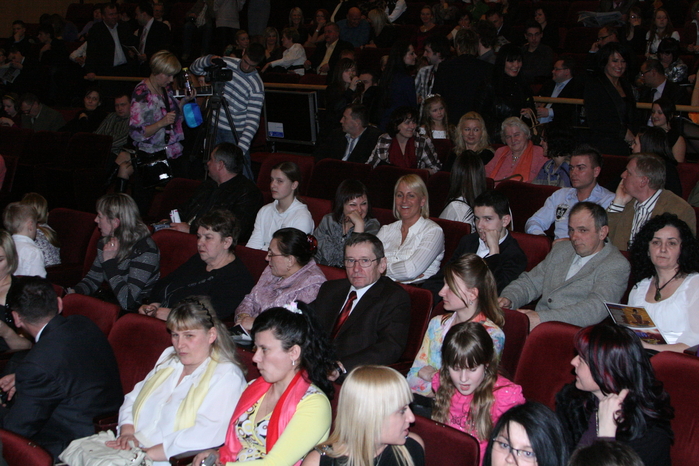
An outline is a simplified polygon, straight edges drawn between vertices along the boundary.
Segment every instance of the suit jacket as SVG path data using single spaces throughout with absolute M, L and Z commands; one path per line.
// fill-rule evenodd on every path
M 97 326 L 84 316 L 72 316 L 67 318 L 57 314 L 44 328 L 39 340 L 16 369 L 16 392 L 15 401 L 3 419 L 2 427 L 31 439 L 51 452 L 55 458 L 74 439 L 92 435 L 94 431 L 92 420 L 97 415 L 118 409 L 122 402 L 123 396 L 116 360 L 107 339 Z
M 171 36 L 170 29 L 164 23 L 154 20 L 147 34 L 144 51 L 149 61 L 152 55 L 161 50 L 169 49 L 171 45 Z M 143 26 L 138 31 L 135 47 L 139 47 L 141 34 L 143 33 Z
M 608 316 L 604 302 L 619 302 L 627 286 L 630 268 L 629 263 L 614 245 L 606 243 L 602 250 L 585 264 L 574 276 L 566 280 L 567 273 L 576 254 L 570 241 L 564 241 L 553 245 L 552 249 L 545 259 L 529 272 L 524 273 L 504 289 L 500 295 L 512 301 L 512 308 L 517 309 L 541 297 L 535 308 L 542 322 L 549 321 L 560 321 L 584 327 L 598 323 Z
M 564 104 L 552 104 L 552 109 L 554 113 L 554 119 L 557 123 L 561 123 L 569 125 L 578 124 L 577 117 L 576 106 Z M 558 97 L 563 98 L 583 98 L 584 87 L 581 79 L 573 77 L 561 91 Z M 551 97 L 556 84 L 553 80 L 549 80 L 542 85 L 539 94 L 540 96 Z
M 384 275 L 367 291 L 358 302 L 332 342 L 338 356 L 348 371 L 359 365 L 373 364 L 386 365 L 397 362 L 406 347 L 410 322 L 411 307 L 409 294 L 400 286 Z M 345 302 L 351 287 L 348 278 L 324 282 L 316 298 L 311 307 L 322 328 L 330 335 Z
M 41 111 L 33 123 L 28 115 L 22 115 L 22 127 L 36 131 L 57 131 L 65 125 L 66 123 L 61 113 L 43 104 L 42 105 Z
M 635 211 L 634 207 L 635 201 L 632 201 L 627 204 L 622 212 L 608 212 L 609 228 L 609 241 L 619 249 L 623 251 L 627 250 L 631 232 Z M 660 195 L 652 212 L 651 217 L 667 212 L 675 214 L 682 220 L 686 222 L 694 235 L 696 235 L 696 216 L 692 207 L 683 199 L 668 190 L 663 190 Z
M 450 121 L 458 122 L 462 115 L 468 112 L 477 110 L 476 102 L 478 93 L 485 81 L 491 79 L 493 66 L 489 63 L 472 56 L 464 54 L 455 58 L 442 62 L 436 73 L 432 93 L 441 95 L 449 104 L 448 111 L 448 117 Z
M 100 22 L 93 25 L 89 32 L 85 66 L 85 73 L 95 73 L 99 75 L 112 75 L 114 68 L 114 57 L 115 43 L 105 23 Z M 117 25 L 117 31 L 122 47 L 125 45 L 138 45 L 134 41 L 133 30 L 128 23 L 119 22 Z M 125 56 L 128 60 L 128 54 L 125 48 L 124 51 Z
M 629 151 L 628 146 L 624 141 L 627 129 L 636 132 L 635 103 L 631 87 L 626 80 L 620 79 L 620 83 L 624 90 L 626 98 L 622 98 L 611 82 L 603 75 L 597 75 L 589 78 L 585 84 L 584 96 L 586 116 L 590 129 L 591 143 L 605 154 L 627 155 Z
M 329 158 L 341 160 L 344 156 L 348 143 L 344 132 L 340 129 L 334 129 L 325 142 L 318 147 L 314 154 L 316 162 L 326 158 Z M 366 163 L 375 147 L 379 136 L 383 133 L 374 126 L 368 126 L 359 138 L 347 161 L 358 163 Z
M 682 105 L 689 104 L 688 94 L 685 90 L 677 84 L 667 79 L 661 96 L 668 99 L 677 105 Z M 653 98 L 650 87 L 643 86 L 641 89 L 638 101 L 640 102 L 649 103 L 653 102 Z M 646 125 L 651 114 L 651 110 L 637 110 L 637 114 L 639 119 L 637 126 L 641 127 Z
M 340 57 L 341 51 L 346 50 L 354 50 L 354 46 L 350 43 L 339 38 L 328 63 L 329 67 L 328 76 L 331 76 L 335 66 Z M 317 45 L 315 50 L 310 59 L 312 70 L 315 73 L 317 69 L 322 62 L 327 49 L 327 43 L 323 41 Z

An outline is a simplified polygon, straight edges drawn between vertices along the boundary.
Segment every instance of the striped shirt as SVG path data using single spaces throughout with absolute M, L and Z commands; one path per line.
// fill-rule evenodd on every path
M 634 201 L 634 214 L 629 242 L 629 247 L 631 244 L 635 236 L 650 218 L 654 208 L 663 189 L 659 189 L 649 198 L 642 202 Z M 618 205 L 612 202 L 606 211 L 616 213 L 623 212 L 625 206 Z
M 238 145 L 245 152 L 249 151 L 250 146 L 259 126 L 261 112 L 264 101 L 264 86 L 258 72 L 246 73 L 240 69 L 241 59 L 226 57 L 222 57 L 228 68 L 233 71 L 233 78 L 224 85 L 224 97 L 228 104 L 239 141 Z M 191 64 L 190 69 L 193 73 L 200 76 L 205 74 L 204 68 L 211 66 L 211 55 L 198 58 Z M 219 129 L 222 130 L 231 131 L 231 130 L 224 112 L 219 117 Z

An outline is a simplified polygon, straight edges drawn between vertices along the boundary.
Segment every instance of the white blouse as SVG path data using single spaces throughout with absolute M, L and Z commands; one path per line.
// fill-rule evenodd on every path
M 463 197 L 459 197 L 447 205 L 438 218 L 467 223 L 471 226 L 471 230 L 474 231 L 475 227 L 475 219 L 473 211 L 469 204 Z
M 132 392 L 126 395 L 119 412 L 119 426 L 133 423 L 132 407 L 145 382 L 162 368 L 173 367 L 175 371 L 142 403 L 139 418 L 139 428 L 135 435 L 146 448 L 162 443 L 167 458 L 188 451 L 216 447 L 224 442 L 229 422 L 239 398 L 247 385 L 241 369 L 231 362 L 219 362 L 211 378 L 209 391 L 198 411 L 195 426 L 177 431 L 173 431 L 178 409 L 192 386 L 197 384 L 211 361 L 208 357 L 191 375 L 185 376 L 179 381 L 184 367 L 176 357 L 171 357 L 175 351 L 173 347 L 169 347 L 161 355 L 154 369 L 150 371 L 144 380 L 136 384 Z M 153 463 L 159 466 L 169 465 L 168 461 Z
M 384 245 L 385 254 L 388 263 L 387 276 L 392 279 L 404 283 L 422 282 L 438 272 L 444 253 L 444 235 L 440 226 L 431 220 L 421 217 L 415 224 L 411 226 L 404 242 L 401 244 L 402 237 L 401 230 L 402 221 L 398 221 L 382 227 L 377 235 Z
M 264 206 L 258 211 L 255 222 L 253 232 L 246 246 L 254 249 L 267 250 L 274 234 L 278 229 L 290 227 L 296 228 L 307 234 L 313 233 L 314 223 L 311 215 L 306 205 L 297 199 L 295 199 L 286 211 L 280 213 L 277 208 L 278 204 L 278 200 Z
M 284 50 L 282 58 L 271 62 L 270 67 L 278 66 L 287 68 L 294 66 L 304 65 L 306 59 L 306 55 L 304 47 L 301 44 L 295 43 L 288 49 Z M 297 69 L 291 71 L 303 76 L 304 74 L 304 68 Z
M 677 290 L 668 298 L 656 303 L 650 303 L 645 300 L 646 295 L 651 283 L 651 278 L 647 278 L 636 284 L 629 294 L 628 304 L 632 306 L 641 306 L 646 309 L 668 344 L 683 343 L 692 346 L 699 344 L 699 273 L 694 273 L 687 276 Z

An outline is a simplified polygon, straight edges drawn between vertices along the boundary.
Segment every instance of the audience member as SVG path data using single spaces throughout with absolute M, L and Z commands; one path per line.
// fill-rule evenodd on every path
M 614 194 L 597 183 L 598 178 L 602 170 L 603 156 L 594 147 L 584 144 L 575 149 L 570 160 L 570 178 L 572 187 L 559 189 L 547 198 L 543 206 L 531 217 L 526 221 L 525 232 L 529 234 L 540 235 L 545 235 L 547 230 L 554 224 L 554 240 L 566 239 L 570 236 L 568 222 L 571 209 L 579 202 L 588 202 L 598 204 L 606 210 L 614 198 Z
M 26 93 L 36 92 L 43 96 L 44 92 L 45 84 L 39 62 L 32 56 L 24 55 L 20 48 L 11 47 L 8 57 L 11 63 L 3 75 L 3 80 L 7 91 L 14 92 L 20 95 L 26 95 Z
M 38 276 L 44 278 L 46 277 L 45 263 L 42 251 L 36 244 L 35 239 L 37 234 L 38 224 L 38 213 L 32 206 L 15 202 L 8 205 L 3 212 L 3 223 L 5 228 L 12 236 L 17 253 L 18 265 L 14 274 L 20 276 Z
M 115 111 L 108 114 L 99 126 L 93 133 L 98 134 L 107 135 L 112 137 L 112 143 L 111 152 L 115 157 L 119 155 L 122 150 L 129 143 L 129 128 L 131 96 L 128 94 L 122 94 L 115 97 L 114 102 L 114 107 Z
M 589 51 L 585 66 L 586 70 L 590 73 L 597 73 L 599 56 L 597 54 L 598 51 L 606 45 L 610 43 L 620 43 L 619 33 L 616 28 L 610 25 L 606 25 L 599 29 L 597 35 L 597 40 L 593 42 Z
M 663 188 L 665 184 L 665 163 L 655 155 L 642 153 L 633 155 L 622 174 L 622 180 L 616 191 L 614 199 L 607 210 L 609 214 L 609 241 L 620 250 L 625 251 L 633 242 L 635 235 L 651 217 L 666 212 L 675 214 L 688 225 L 693 234 L 696 234 L 696 218 L 694 210 L 685 200 Z
M 200 55 L 205 55 L 209 52 L 213 35 L 216 13 L 214 10 L 214 0 L 197 0 L 192 7 L 187 13 L 182 33 L 182 60 L 187 62 L 192 55 L 195 35 L 201 34 Z
M 381 133 L 375 126 L 369 124 L 367 109 L 363 104 L 351 104 L 346 107 L 340 120 L 341 128 L 333 130 L 325 141 L 320 144 L 313 154 L 317 162 L 326 158 L 332 158 L 357 163 L 367 163 Z
M 494 65 L 496 61 L 497 56 L 494 50 L 497 43 L 497 30 L 491 22 L 484 20 L 479 20 L 473 28 L 478 36 L 477 53 L 478 59 Z
M 619 302 L 626 288 L 629 274 L 629 263 L 614 245 L 605 243 L 609 229 L 605 210 L 597 204 L 582 201 L 571 208 L 568 221 L 570 241 L 556 243 L 546 258 L 529 272 L 525 272 L 502 291 L 499 306 L 518 310 L 529 317 L 530 328 L 536 327 L 539 323 L 549 321 L 561 321 L 581 326 L 598 323 L 608 316 L 604 302 Z M 518 308 L 540 298 L 534 311 Z
M 34 44 L 34 40 L 27 36 L 26 24 L 21 20 L 14 20 L 12 23 L 12 33 L 7 42 L 9 48 L 16 48 L 25 56 L 31 52 L 31 49 Z
M 156 20 L 153 16 L 153 5 L 149 2 L 144 1 L 137 3 L 135 15 L 140 27 L 136 34 L 137 49 L 138 53 L 136 57 L 140 65 L 141 74 L 145 76 L 151 73 L 152 70 L 148 67 L 148 63 L 157 52 L 164 50 L 169 50 L 171 45 L 171 36 L 170 29 L 164 24 Z
M 14 241 L 10 233 L 5 230 L 0 230 L 0 256 L 4 266 L 0 270 L 0 315 L 2 323 L 0 326 L 0 352 L 15 351 L 28 349 L 32 347 L 32 342 L 23 334 L 18 329 L 15 322 L 11 324 L 7 322 L 12 318 L 11 311 L 7 298 L 13 283 L 17 281 L 14 275 L 17 269 L 19 260 Z
M 576 450 L 572 455 L 568 466 L 584 466 L 592 464 L 600 466 L 644 466 L 643 462 L 637 453 L 629 446 L 623 443 L 612 440 L 601 439 L 596 441 L 590 445 Z
M 421 67 L 415 78 L 415 85 L 418 104 L 422 105 L 426 99 L 432 95 L 432 90 L 434 83 L 435 76 L 440 64 L 448 58 L 450 53 L 450 43 L 443 35 L 435 34 L 425 39 L 424 44 L 424 52 L 423 56 L 427 61 L 428 65 Z
M 16 325 L 37 341 L 13 373 L 0 378 L 0 387 L 15 404 L 2 412 L 2 428 L 26 437 L 48 450 L 55 459 L 74 439 L 94 434 L 93 418 L 98 415 L 117 410 L 122 400 L 122 390 L 117 364 L 111 347 L 102 331 L 85 316 L 63 317 L 60 313 L 64 307 L 48 280 L 36 277 L 17 277 L 7 297 Z
M 544 82 L 538 94 L 543 97 L 574 98 L 578 99 L 583 97 L 583 90 L 584 88 L 582 80 L 573 76 L 573 70 L 576 65 L 575 61 L 569 56 L 565 56 L 555 62 L 553 68 L 552 72 L 553 80 Z M 549 123 L 554 121 L 558 124 L 566 126 L 577 124 L 577 115 L 575 106 L 563 104 L 538 104 L 536 110 L 537 115 L 540 123 Z
M 400 40 L 393 43 L 386 66 L 382 73 L 379 85 L 381 92 L 382 99 L 380 107 L 381 114 L 379 125 L 379 130 L 386 130 L 389 123 L 393 118 L 393 114 L 398 108 L 407 106 L 413 108 L 417 107 L 417 99 L 414 80 L 410 75 L 408 70 L 416 65 L 416 54 L 412 45 L 405 41 Z M 419 115 L 415 115 L 416 120 Z
M 96 131 L 100 126 L 108 114 L 101 106 L 102 102 L 100 91 L 96 88 L 89 88 L 85 93 L 83 100 L 84 108 L 78 111 L 74 118 L 59 130 L 74 134 L 78 132 L 84 132 L 91 133 Z
M 442 170 L 451 172 L 456 159 L 462 155 L 472 156 L 472 153 L 480 158 L 481 162 L 485 165 L 493 159 L 494 155 L 490 142 L 487 129 L 484 121 L 480 114 L 476 112 L 468 112 L 461 117 L 457 126 L 454 137 L 454 147 L 442 169 Z
M 452 42 L 453 46 L 455 46 L 454 40 L 459 30 L 464 29 L 471 29 L 474 21 L 473 16 L 468 10 L 462 10 L 459 15 L 457 23 L 452 30 L 446 37 L 448 41 Z
M 244 2 L 237 0 L 214 0 L 215 24 L 215 45 L 216 53 L 222 53 L 229 43 L 239 37 L 241 31 L 240 37 L 248 39 L 246 43 L 236 44 L 238 46 L 243 46 L 239 50 L 245 51 L 250 42 L 248 33 L 240 28 L 240 11 L 243 7 Z M 251 24 L 257 18 L 250 18 L 249 25 L 249 29 L 253 27 Z M 237 58 L 242 58 L 244 54 L 241 51 L 240 55 L 236 55 Z M 264 31 L 264 27 L 259 33 L 261 36 Z M 209 49 L 203 53 L 211 52 Z
M 486 20 L 494 25 L 496 29 L 497 35 L 496 45 L 494 49 L 497 54 L 501 47 L 511 42 L 510 32 L 511 34 L 510 26 L 505 24 L 505 14 L 503 10 L 503 4 L 496 4 L 489 8 L 484 15 Z
M 635 154 L 643 153 L 656 155 L 661 158 L 665 166 L 665 181 L 664 188 L 680 197 L 683 195 L 682 186 L 678 171 L 678 164 L 673 155 L 671 147 L 668 139 L 668 135 L 662 128 L 656 127 L 641 126 L 635 137 L 632 147 L 632 153 Z
M 37 193 L 30 192 L 24 195 L 20 204 L 25 204 L 34 208 L 37 212 L 37 234 L 35 240 L 36 245 L 42 251 L 44 262 L 46 267 L 53 266 L 61 264 L 60 249 L 60 244 L 58 240 L 57 234 L 48 224 L 48 202 L 44 197 Z
M 280 44 L 279 33 L 275 27 L 267 27 L 264 35 L 262 44 L 265 49 L 265 58 L 258 66 L 264 67 L 267 63 L 283 58 L 283 50 Z M 305 56 L 304 61 L 305 63 Z
M 421 123 L 420 127 L 418 131 L 420 135 L 424 136 L 432 140 L 439 139 L 451 140 L 456 128 L 449 124 L 447 114 L 447 105 L 444 99 L 438 95 L 434 95 L 428 97 L 423 104 L 423 109 Z
M 290 10 L 289 16 L 288 27 L 294 29 L 298 32 L 299 36 L 299 43 L 304 44 L 308 39 L 308 31 L 306 27 L 302 9 L 299 7 L 295 7 Z
M 161 2 L 157 3 L 153 3 L 153 16 L 154 20 L 165 24 L 171 31 L 172 27 L 169 21 L 165 19 L 165 5 Z
M 662 97 L 653 103 L 651 113 L 650 120 L 653 126 L 662 128 L 667 134 L 668 143 L 671 148 L 673 157 L 677 163 L 681 163 L 685 162 L 686 150 L 686 143 L 685 138 L 681 135 L 679 130 L 673 126 L 674 119 L 676 115 L 676 107 L 674 103 L 668 99 Z
M 360 81 L 357 76 L 356 63 L 351 58 L 341 58 L 337 63 L 326 87 L 325 100 L 325 119 L 321 123 L 320 131 L 323 136 L 328 135 L 330 132 L 339 128 L 343 112 L 347 106 L 353 103 L 361 92 L 360 85 Z
M 438 31 L 436 20 L 432 7 L 429 5 L 424 5 L 420 11 L 420 20 L 421 24 L 411 38 L 411 43 L 415 46 L 416 54 L 422 55 L 424 51 L 424 46 L 425 40 L 435 35 Z
M 369 201 L 366 187 L 361 181 L 346 179 L 338 187 L 334 198 L 333 212 L 325 215 L 315 230 L 314 235 L 318 242 L 318 246 L 315 258 L 319 264 L 340 268 L 344 267 L 344 246 L 347 240 L 355 234 L 364 233 L 377 234 L 380 228 L 380 224 L 371 214 L 371 206 Z
M 475 227 L 475 220 L 472 207 L 476 198 L 486 190 L 486 179 L 484 166 L 480 158 L 474 153 L 470 151 L 464 151 L 456 160 L 453 167 L 451 167 L 450 186 L 446 204 L 439 217 L 445 219 L 469 224 L 473 230 Z
M 304 64 L 306 60 L 306 55 L 305 50 L 300 42 L 300 38 L 296 29 L 292 28 L 285 28 L 282 33 L 282 38 L 281 42 L 284 50 L 281 58 L 267 62 L 262 68 L 260 72 L 264 73 L 270 67 L 284 70 L 284 72 L 292 72 L 301 75 L 305 74 Z
M 335 66 L 340 57 L 343 50 L 353 50 L 353 45 L 345 40 L 340 39 L 340 31 L 339 27 L 336 23 L 330 22 L 325 24 L 324 31 L 325 41 L 317 44 L 313 54 L 304 64 L 305 69 L 323 75 L 332 75 Z
M 367 44 L 370 40 L 371 28 L 369 22 L 361 17 L 361 12 L 359 8 L 354 7 L 349 9 L 346 18 L 338 21 L 337 24 L 340 30 L 340 37 L 341 39 L 350 43 L 355 47 L 361 47 Z
M 531 139 L 531 129 L 518 117 L 513 116 L 505 119 L 500 126 L 503 140 L 506 145 L 497 149 L 493 158 L 485 167 L 486 176 L 495 180 L 496 186 L 499 182 L 509 179 L 518 179 L 519 181 L 530 182 L 536 178 L 541 168 L 547 162 L 541 146 L 534 145 Z
M 35 131 L 57 131 L 66 124 L 62 115 L 57 111 L 47 106 L 40 102 L 36 95 L 28 93 L 22 96 L 21 101 L 21 109 L 23 114 L 22 119 L 22 128 L 31 129 Z
M 390 48 L 397 38 L 397 29 L 390 21 L 384 10 L 376 8 L 369 11 L 367 17 L 372 28 L 370 38 L 369 47 Z
M 560 39 L 559 26 L 555 21 L 556 18 L 550 16 L 547 7 L 541 4 L 535 6 L 533 18 L 541 27 L 542 33 L 541 43 L 548 46 L 555 52 L 559 51 L 560 47 Z
M 321 286 L 317 296 L 311 307 L 323 330 L 329 335 L 338 358 L 342 366 L 334 375 L 339 377 L 344 368 L 347 372 L 360 365 L 373 364 L 387 365 L 397 362 L 404 350 L 407 343 L 410 320 L 410 298 L 407 292 L 387 276 L 382 276 L 388 267 L 382 242 L 375 236 L 368 233 L 352 235 L 345 244 L 344 263 L 348 278 L 326 282 Z
M 657 59 L 647 59 L 641 66 L 640 75 L 643 85 L 640 90 L 639 95 L 638 102 L 651 103 L 655 102 L 662 98 L 667 100 L 674 105 L 684 104 L 688 103 L 688 99 L 687 92 L 677 84 L 667 79 L 665 73 L 663 66 Z M 638 126 L 644 125 L 653 126 L 652 119 L 652 112 L 647 110 L 642 110 L 638 112 L 639 121 Z
M 88 43 L 84 70 L 86 74 L 86 78 L 91 81 L 95 80 L 96 75 L 105 76 L 129 76 L 137 71 L 127 59 L 127 47 L 136 45 L 133 28 L 131 24 L 119 21 L 119 13 L 118 6 L 114 3 L 104 3 L 102 7 L 102 22 L 94 25 L 91 29 L 88 38 Z
M 650 28 L 646 36 L 647 45 L 646 48 L 646 56 L 656 55 L 659 43 L 663 38 L 670 37 L 679 41 L 680 37 L 679 33 L 675 31 L 667 9 L 661 7 L 656 9 L 653 14 L 653 20 Z
M 542 167 L 537 176 L 531 183 L 552 186 L 567 187 L 571 187 L 570 172 L 570 165 L 569 165 L 571 154 L 575 147 L 574 134 L 563 125 L 548 125 L 541 130 L 539 144 L 542 148 L 545 156 L 549 159 Z
M 678 84 L 684 84 L 688 82 L 688 66 L 684 63 L 680 57 L 681 49 L 678 41 L 672 38 L 665 37 L 660 43 L 658 47 L 657 57 L 664 69 L 665 75 L 669 81 Z M 687 100 L 686 95 L 683 100 Z
M 0 126 L 8 126 L 21 127 L 22 121 L 22 115 L 20 98 L 18 94 L 12 92 L 2 95 L 2 117 L 0 117 Z
M 330 20 L 330 12 L 322 7 L 321 9 L 316 10 L 314 17 L 309 26 L 308 30 L 309 36 L 306 42 L 302 46 L 314 47 L 318 43 L 324 41 L 324 27 Z
M 543 33 L 543 28 L 538 22 L 531 20 L 525 25 L 525 38 L 527 42 L 521 47 L 522 51 L 522 77 L 528 82 L 534 82 L 538 81 L 542 78 L 547 77 L 553 63 L 553 51 L 551 47 L 542 43 Z

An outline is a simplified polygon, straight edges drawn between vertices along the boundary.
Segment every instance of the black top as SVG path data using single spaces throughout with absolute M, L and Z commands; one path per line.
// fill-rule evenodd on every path
M 424 450 L 418 442 L 409 436 L 406 440 L 405 446 L 414 463 L 415 466 L 424 466 L 425 463 Z M 398 466 L 401 464 L 395 454 L 394 450 L 391 446 L 387 446 L 379 456 L 375 458 L 374 466 Z M 316 449 L 321 455 L 319 466 L 329 466 L 344 465 L 347 461 L 347 457 L 334 458 L 329 456 L 321 449 Z

